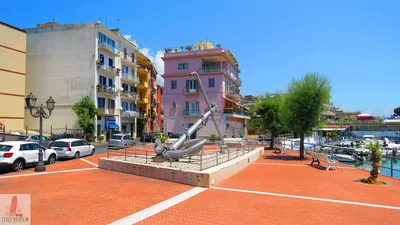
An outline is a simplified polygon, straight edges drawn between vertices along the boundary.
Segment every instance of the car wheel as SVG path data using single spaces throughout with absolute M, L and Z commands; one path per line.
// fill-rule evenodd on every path
M 96 154 L 95 153 L 95 149 L 92 149 L 91 154 L 92 155 Z
M 13 164 L 13 169 L 15 172 L 19 172 L 23 170 L 24 164 L 25 163 L 21 160 L 20 159 L 16 160 Z
M 79 151 L 78 153 L 77 151 L 74 156 L 74 159 L 78 159 L 80 155 Z
M 49 156 L 48 160 L 48 164 L 54 164 L 56 161 L 56 156 L 53 154 Z

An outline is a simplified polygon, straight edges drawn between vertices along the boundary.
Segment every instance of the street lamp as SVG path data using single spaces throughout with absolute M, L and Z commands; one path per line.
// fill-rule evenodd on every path
M 35 168 L 35 172 L 42 172 L 46 170 L 46 168 L 43 161 L 43 151 L 41 147 L 42 139 L 42 130 L 43 118 L 48 119 L 54 109 L 55 103 L 54 99 L 51 97 L 46 101 L 46 105 L 49 112 L 48 114 L 43 108 L 43 107 L 42 103 L 39 108 L 36 112 L 33 113 L 32 111 L 36 104 L 37 99 L 31 92 L 25 99 L 25 101 L 31 115 L 35 118 L 40 118 L 39 140 L 39 146 L 40 144 L 39 153 L 39 158 L 38 163 Z

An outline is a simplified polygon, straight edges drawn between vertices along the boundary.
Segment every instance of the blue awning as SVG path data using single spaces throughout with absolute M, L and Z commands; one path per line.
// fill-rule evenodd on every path
M 118 129 L 119 128 L 118 124 L 112 123 L 108 123 L 108 128 L 111 129 Z

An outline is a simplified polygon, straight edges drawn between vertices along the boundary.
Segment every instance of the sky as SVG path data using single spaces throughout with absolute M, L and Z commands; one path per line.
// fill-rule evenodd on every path
M 165 48 L 190 45 L 202 40 L 210 41 L 232 51 L 238 61 L 241 72 L 240 76 L 243 82 L 241 89 L 243 95 L 251 94 L 256 96 L 265 93 L 284 92 L 292 79 L 298 79 L 308 72 L 316 72 L 329 78 L 332 86 L 332 97 L 331 102 L 347 111 L 357 110 L 377 116 L 387 116 L 393 114 L 393 108 L 400 106 L 400 100 L 398 96 L 400 80 L 400 1 L 352 0 L 279 1 L 259 0 L 171 0 L 167 1 L 155 0 L 144 1 L 130 0 L 109 1 L 95 0 L 80 1 L 76 0 L 62 1 L 21 1 L 8 1 L 6 6 L 0 8 L 0 20 L 21 28 L 30 28 L 42 23 L 49 22 L 54 19 L 61 24 L 89 22 L 98 20 L 109 28 L 121 28 L 121 34 L 138 44 L 139 49 L 147 55 L 155 64 L 159 74 L 163 73 L 162 55 Z

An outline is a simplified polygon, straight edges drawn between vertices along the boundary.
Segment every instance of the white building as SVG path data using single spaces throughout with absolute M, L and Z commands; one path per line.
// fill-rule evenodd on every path
M 43 127 L 45 132 L 49 132 L 51 125 L 54 133 L 60 128 L 79 128 L 76 116 L 71 106 L 85 96 L 90 96 L 95 102 L 101 113 L 97 121 L 96 134 L 105 133 L 110 134 L 109 130 L 119 129 L 123 132 L 130 133 L 136 138 L 136 120 L 137 116 L 136 109 L 136 85 L 139 81 L 136 75 L 136 58 L 137 50 L 135 45 L 121 36 L 119 30 L 109 30 L 98 22 L 93 22 L 78 24 L 69 24 L 61 25 L 54 22 L 40 24 L 35 28 L 27 29 L 27 62 L 26 93 L 32 92 L 38 99 L 38 103 L 43 102 L 51 95 L 56 101 L 56 106 L 50 118 L 44 121 Z M 30 129 L 38 129 L 39 121 L 31 117 L 26 110 L 25 122 Z

